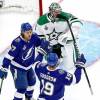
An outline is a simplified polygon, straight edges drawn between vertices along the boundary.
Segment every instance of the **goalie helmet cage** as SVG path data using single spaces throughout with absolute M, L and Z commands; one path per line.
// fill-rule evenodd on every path
M 43 12 L 42 9 L 43 11 L 42 6 L 42 0 L 0 0 L 0 12 L 8 11 L 12 11 L 23 12 L 32 12 L 33 11 L 39 13 L 40 17 L 41 16 Z

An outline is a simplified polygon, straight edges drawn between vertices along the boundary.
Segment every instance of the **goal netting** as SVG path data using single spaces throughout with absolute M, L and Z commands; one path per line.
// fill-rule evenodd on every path
M 11 44 L 12 40 L 16 38 L 19 35 L 20 31 L 20 25 L 24 22 L 28 22 L 32 25 L 34 26 L 34 24 L 37 20 L 40 15 L 42 15 L 42 12 L 45 13 L 49 10 L 48 9 L 49 5 L 53 2 L 58 2 L 58 3 L 62 1 L 63 0 L 0 0 L 0 54 L 7 49 L 7 47 Z M 19 13 L 16 13 L 17 12 Z M 29 12 L 31 13 L 28 13 Z
M 34 11 L 35 12 L 39 12 L 41 15 L 42 10 L 41 12 L 42 8 L 41 9 L 42 5 L 42 0 L 0 0 L 0 11 L 4 12 L 5 11 L 12 11 L 25 12 L 30 12 Z

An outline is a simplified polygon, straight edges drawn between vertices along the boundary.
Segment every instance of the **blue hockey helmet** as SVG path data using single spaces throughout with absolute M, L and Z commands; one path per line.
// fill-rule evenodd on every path
M 21 33 L 25 32 L 26 31 L 32 30 L 32 26 L 28 23 L 23 23 L 21 26 Z
M 47 62 L 49 66 L 56 66 L 58 62 L 58 57 L 56 53 L 49 53 L 47 56 Z

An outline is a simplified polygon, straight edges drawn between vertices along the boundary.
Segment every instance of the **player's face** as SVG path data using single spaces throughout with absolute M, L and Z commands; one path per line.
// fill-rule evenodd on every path
M 62 12 L 58 10 L 57 10 L 53 11 L 52 12 L 53 16 L 56 17 L 58 17 L 56 16 Z
M 24 34 L 24 39 L 27 41 L 31 39 L 32 34 L 32 30 L 28 30 L 30 31 L 25 31 Z

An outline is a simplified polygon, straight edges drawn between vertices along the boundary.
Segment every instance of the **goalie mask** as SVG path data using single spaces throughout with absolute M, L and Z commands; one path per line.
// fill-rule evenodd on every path
M 60 5 L 58 4 L 60 3 L 53 2 L 49 7 L 49 11 L 52 17 L 56 17 L 57 15 L 61 13 L 62 9 Z

